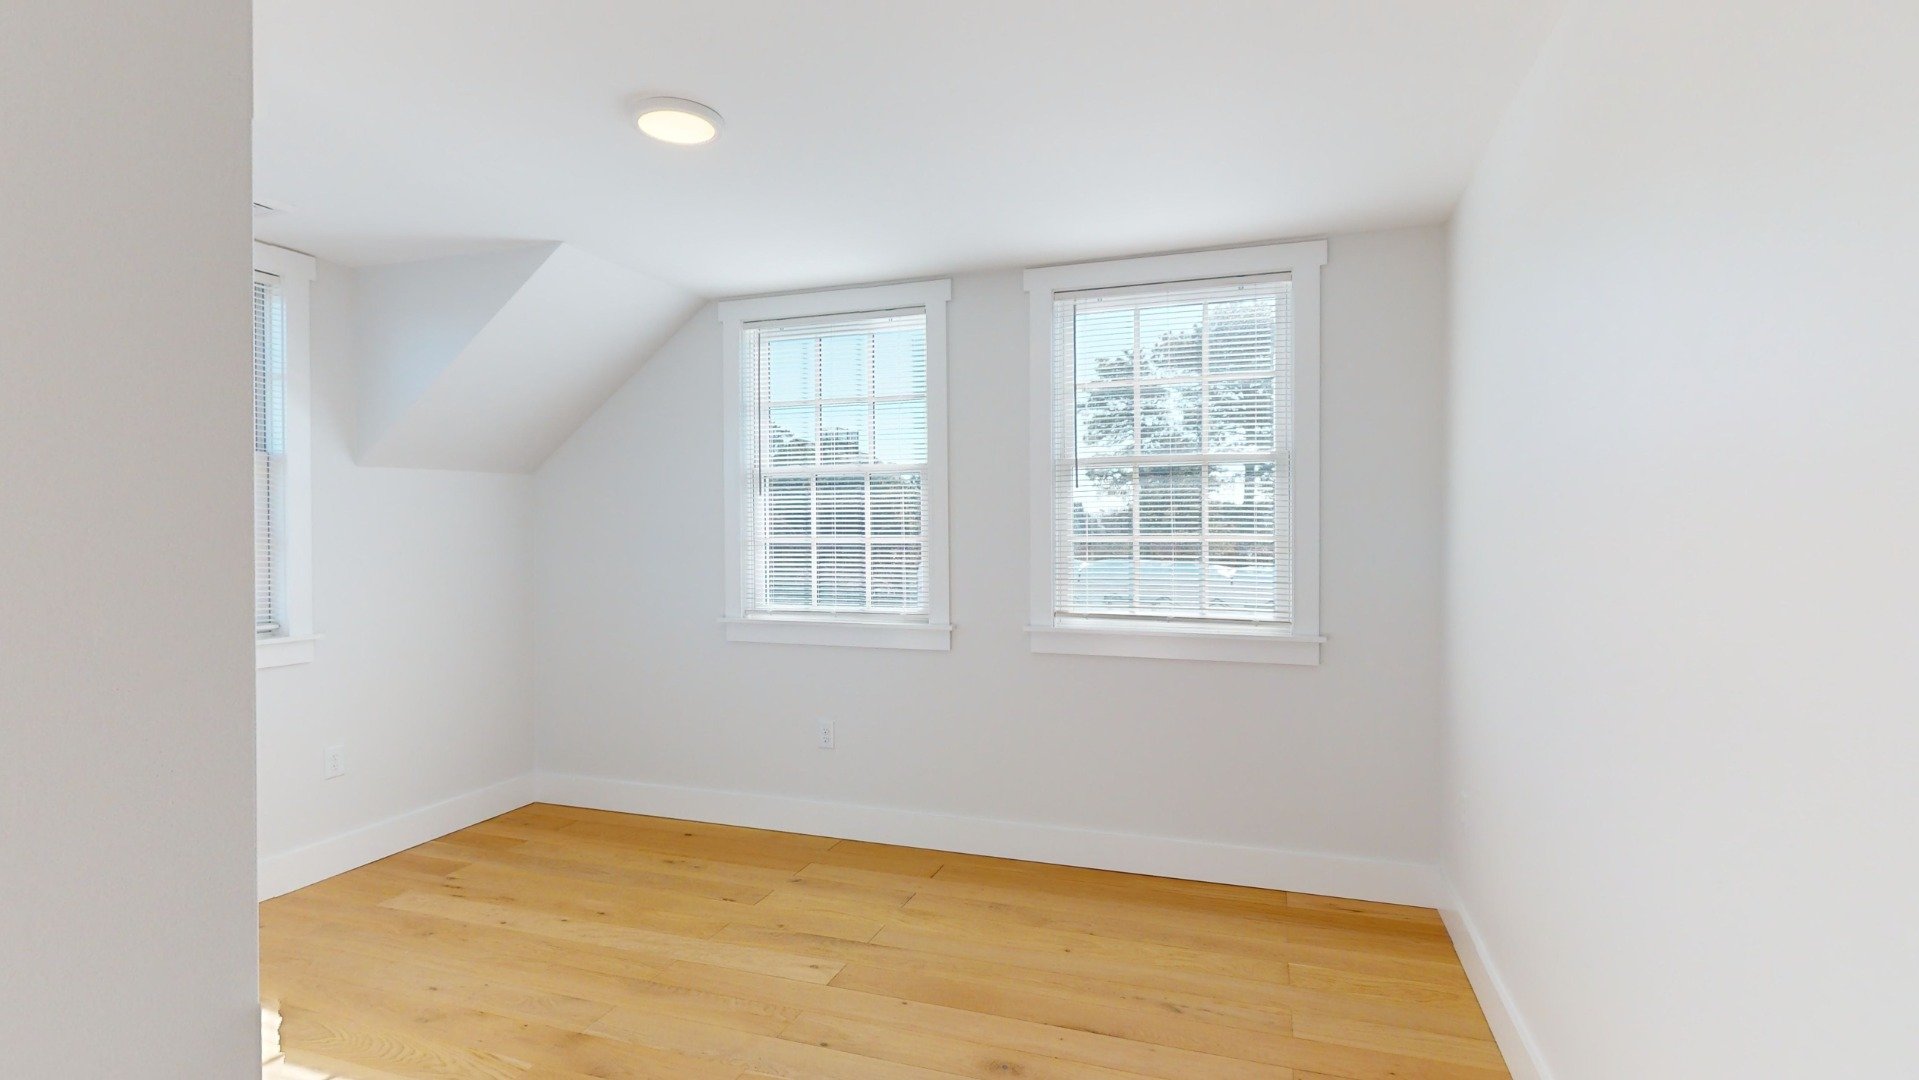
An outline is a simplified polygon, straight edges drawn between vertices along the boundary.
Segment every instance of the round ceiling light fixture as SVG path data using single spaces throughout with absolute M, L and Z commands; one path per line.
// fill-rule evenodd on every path
M 713 141 L 719 134 L 722 124 L 721 116 L 711 108 L 691 100 L 669 97 L 654 97 L 640 102 L 637 108 L 637 126 L 641 132 L 657 140 L 677 145 L 698 145 Z

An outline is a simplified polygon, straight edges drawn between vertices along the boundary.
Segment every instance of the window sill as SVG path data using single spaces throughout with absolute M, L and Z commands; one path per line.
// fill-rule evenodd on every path
M 320 635 L 299 635 L 271 638 L 256 638 L 256 670 L 308 663 L 314 658 L 316 644 L 320 639 Z
M 722 620 L 728 642 L 744 642 L 898 649 L 926 651 L 949 651 L 952 626 L 921 623 L 872 622 L 801 618 L 727 618 Z
M 1229 630 L 1118 627 L 1090 625 L 1028 626 L 1030 649 L 1036 653 L 1318 666 L 1323 637 Z

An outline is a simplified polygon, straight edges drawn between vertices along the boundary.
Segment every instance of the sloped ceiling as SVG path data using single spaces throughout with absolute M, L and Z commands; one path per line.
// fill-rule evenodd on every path
M 374 268 L 363 272 L 360 283 L 359 459 L 362 464 L 501 472 L 532 472 L 699 306 L 699 299 L 685 290 L 608 262 L 567 244 L 547 243 L 495 252 Z
M 480 4 L 467 0 L 255 0 L 255 199 L 285 208 L 255 221 L 259 238 L 365 270 L 361 452 L 366 463 L 515 471 L 532 468 L 704 297 L 713 298 L 1444 221 L 1564 0 L 970 0 L 966 3 L 585 0 Z M 635 132 L 630 102 L 650 93 L 692 97 L 720 111 L 727 123 L 718 141 L 695 149 L 657 144 Z
M 1559 0 L 967 0 L 961 4 L 883 0 L 568 0 L 556 3 L 455 0 L 256 0 L 256 198 L 290 208 L 261 221 L 261 237 L 355 267 L 466 252 L 497 238 L 558 239 L 713 298 L 1444 221 L 1563 2 Z M 688 149 L 652 142 L 635 131 L 629 101 L 653 93 L 696 98 L 725 116 L 725 132 L 711 145 Z

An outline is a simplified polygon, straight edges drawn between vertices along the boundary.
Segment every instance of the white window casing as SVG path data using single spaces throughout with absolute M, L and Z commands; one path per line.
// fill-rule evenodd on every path
M 1032 415 L 1030 643 L 1034 652 L 1316 665 L 1320 651 L 1318 486 L 1319 278 L 1327 244 L 1317 241 L 1107 261 L 1028 270 Z
M 836 290 L 722 302 L 726 569 L 723 625 L 729 641 L 943 650 L 950 646 L 946 494 L 946 308 L 951 284 L 944 280 Z
M 254 353 L 255 600 L 256 666 L 263 669 L 311 661 L 315 642 L 312 587 L 310 289 L 316 265 L 309 256 L 258 242 L 253 245 Z

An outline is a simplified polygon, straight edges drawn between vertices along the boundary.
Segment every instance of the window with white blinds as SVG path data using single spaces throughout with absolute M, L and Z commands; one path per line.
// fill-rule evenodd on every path
M 312 661 L 318 635 L 313 625 L 312 554 L 310 363 L 311 290 L 318 264 L 308 255 L 257 242 L 253 246 L 253 442 L 256 663 L 263 669 Z
M 741 587 L 747 613 L 802 614 L 925 620 L 929 610 L 927 521 L 928 407 L 927 316 L 924 308 L 747 323 L 741 328 L 741 389 L 746 541 L 742 546 Z
M 1053 298 L 1052 359 L 1052 595 L 1055 620 L 1143 625 L 1188 624 L 1284 629 L 1294 620 L 1293 468 L 1294 337 L 1292 280 L 1286 274 L 1215 281 L 1056 293 Z
M 256 635 L 269 637 L 283 632 L 285 624 L 281 587 L 286 456 L 286 302 L 279 277 L 256 271 L 253 282 L 253 369 L 254 587 Z
M 722 301 L 717 306 L 723 345 L 725 528 L 724 630 L 727 641 L 930 650 L 950 648 L 946 521 L 945 333 L 950 281 L 934 280 Z

